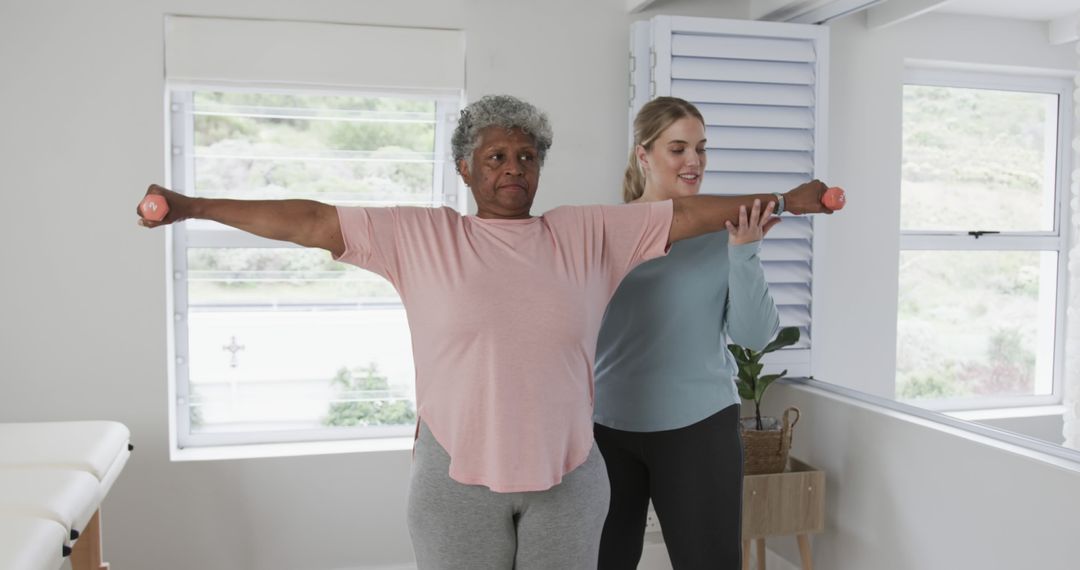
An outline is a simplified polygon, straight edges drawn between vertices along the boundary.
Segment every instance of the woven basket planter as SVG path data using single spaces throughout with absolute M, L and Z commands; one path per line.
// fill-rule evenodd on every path
M 744 453 L 744 475 L 751 475 L 783 472 L 786 468 L 788 456 L 791 445 L 793 429 L 801 416 L 799 410 L 794 407 L 789 407 L 784 412 L 780 421 L 772 417 L 762 418 L 764 430 L 755 429 L 755 417 L 743 418 L 740 424 Z

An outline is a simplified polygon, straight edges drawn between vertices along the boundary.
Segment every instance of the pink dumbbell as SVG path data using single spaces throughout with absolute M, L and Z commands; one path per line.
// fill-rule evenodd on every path
M 834 211 L 842 209 L 846 203 L 846 198 L 843 189 L 839 187 L 829 187 L 822 197 L 822 204 L 827 208 Z
M 153 221 L 162 221 L 168 213 L 169 209 L 166 199 L 163 196 L 155 194 L 150 194 L 145 196 L 138 206 L 138 211 L 143 218 Z

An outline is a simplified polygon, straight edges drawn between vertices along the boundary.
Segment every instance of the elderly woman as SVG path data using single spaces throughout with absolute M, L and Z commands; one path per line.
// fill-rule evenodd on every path
M 741 197 L 698 196 L 643 204 L 557 208 L 537 218 L 531 212 L 541 167 L 553 137 L 546 116 L 529 104 L 509 96 L 489 96 L 465 108 L 452 140 L 454 160 L 477 205 L 477 215 L 464 216 L 449 208 L 345 208 L 305 200 L 249 201 L 194 199 L 152 185 L 147 193 L 164 195 L 171 209 L 163 221 L 139 220 L 147 228 L 191 218 L 211 219 L 260 236 L 328 250 L 335 258 L 383 275 L 400 292 L 413 336 L 419 421 L 407 519 L 419 568 L 594 568 L 610 492 L 605 467 L 592 435 L 592 369 L 597 335 L 605 306 L 622 278 L 638 263 L 664 254 L 672 242 L 724 229 L 725 222 L 738 220 L 739 207 L 773 195 Z M 788 194 L 789 209 L 816 212 L 824 185 L 816 181 Z

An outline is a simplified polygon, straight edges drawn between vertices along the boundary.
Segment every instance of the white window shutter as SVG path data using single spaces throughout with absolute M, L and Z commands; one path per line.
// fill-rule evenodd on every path
M 827 87 L 828 29 L 819 26 L 739 20 L 660 16 L 633 24 L 631 36 L 632 59 L 630 121 L 645 102 L 657 96 L 671 95 L 695 103 L 705 118 L 708 142 L 708 166 L 702 189 L 705 194 L 737 194 L 782 192 L 814 178 L 824 178 Z M 763 244 L 761 257 L 771 292 L 779 309 L 781 326 L 798 326 L 802 337 L 797 345 L 766 356 L 766 371 L 788 370 L 789 376 L 810 376 L 813 320 L 813 217 L 785 216 L 784 222 L 771 231 Z

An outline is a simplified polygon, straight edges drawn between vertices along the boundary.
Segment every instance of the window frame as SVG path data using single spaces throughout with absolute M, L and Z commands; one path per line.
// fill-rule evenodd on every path
M 1052 231 L 1005 231 L 995 234 L 970 235 L 969 231 L 992 231 L 994 228 L 975 228 L 960 231 L 899 229 L 899 251 L 1026 251 L 1057 252 L 1057 274 L 1054 307 L 1054 328 L 1051 394 L 1041 395 L 930 398 L 904 401 L 933 411 L 955 411 L 1061 405 L 1064 395 L 1065 331 L 1065 312 L 1068 300 L 1069 209 L 1071 158 L 1073 95 L 1072 81 L 1064 75 L 1049 73 L 918 67 L 910 66 L 905 69 L 902 87 L 913 85 L 1048 94 L 1057 95 L 1057 136 L 1054 191 L 1054 226 Z
M 200 230 L 193 235 L 184 225 L 171 225 L 166 228 L 166 281 L 168 380 L 170 447 L 173 457 L 181 450 L 239 446 L 336 442 L 351 440 L 387 440 L 413 436 L 414 426 L 326 427 L 316 429 L 200 434 L 191 434 L 189 364 L 188 321 L 187 249 L 191 247 L 264 248 L 303 249 L 299 245 L 260 237 L 235 230 Z M 194 172 L 194 121 L 189 111 L 195 92 L 201 91 L 370 97 L 419 98 L 435 102 L 433 201 L 465 213 L 467 206 L 467 193 L 456 172 L 450 149 L 451 134 L 465 100 L 463 91 L 455 89 L 406 89 L 344 88 L 280 85 L 239 85 L 220 82 L 167 82 L 164 95 L 165 113 L 166 180 L 175 191 L 190 195 Z

